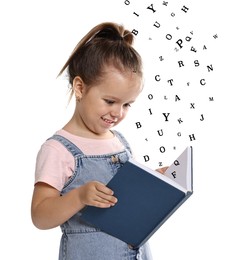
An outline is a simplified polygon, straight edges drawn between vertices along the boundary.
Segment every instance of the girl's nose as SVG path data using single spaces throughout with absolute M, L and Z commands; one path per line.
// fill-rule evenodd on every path
M 111 115 L 114 117 L 118 117 L 118 118 L 122 117 L 123 113 L 123 108 L 121 106 L 117 106 L 119 107 L 115 107 L 111 112 Z

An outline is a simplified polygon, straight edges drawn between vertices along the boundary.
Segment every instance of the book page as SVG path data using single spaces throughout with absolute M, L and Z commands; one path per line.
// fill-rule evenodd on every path
M 171 165 L 166 171 L 166 172 L 163 174 L 171 179 L 172 179 L 183 187 L 190 191 L 192 191 L 192 149 L 191 147 L 187 147 L 183 152 Z

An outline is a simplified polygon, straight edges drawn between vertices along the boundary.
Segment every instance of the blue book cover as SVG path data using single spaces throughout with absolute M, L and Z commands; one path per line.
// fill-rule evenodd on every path
M 117 173 L 110 181 L 107 186 L 114 191 L 114 194 L 118 201 L 113 207 L 104 209 L 90 206 L 86 207 L 83 211 L 81 218 L 88 223 L 136 248 L 139 247 L 149 239 L 156 231 L 190 196 L 193 192 L 192 178 L 193 174 L 192 165 L 192 147 L 187 147 L 183 153 L 174 161 L 164 174 L 159 173 L 144 166 L 133 160 L 128 161 L 119 169 Z

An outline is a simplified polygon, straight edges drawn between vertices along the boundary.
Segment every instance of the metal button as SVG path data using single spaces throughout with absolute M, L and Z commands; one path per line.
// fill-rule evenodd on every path
M 112 158 L 111 159 L 113 163 L 115 163 L 119 162 L 119 160 L 118 156 L 114 155 L 110 157 Z

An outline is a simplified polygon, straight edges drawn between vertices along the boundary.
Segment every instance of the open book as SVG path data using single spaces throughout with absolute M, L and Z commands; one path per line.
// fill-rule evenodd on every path
M 136 248 L 139 247 L 148 240 L 165 221 L 188 199 L 193 192 L 192 147 L 187 147 L 183 152 L 171 165 L 164 174 L 162 174 L 143 165 L 133 160 L 129 160 L 120 168 L 116 174 L 110 181 L 107 186 L 114 191 L 114 194 L 118 201 L 115 206 L 105 209 L 89 206 L 82 211 L 81 217 L 84 221 L 117 238 Z

